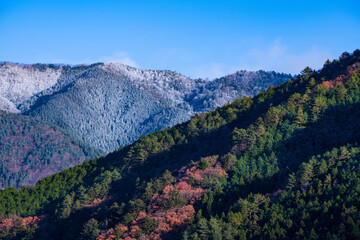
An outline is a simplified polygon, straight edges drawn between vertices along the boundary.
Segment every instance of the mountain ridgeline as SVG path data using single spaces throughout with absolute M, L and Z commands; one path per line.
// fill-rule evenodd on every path
M 185 123 L 142 137 L 132 144 L 102 157 L 94 159 L 41 180 L 33 187 L 24 187 L 19 190 L 10 187 L 0 191 L 0 213 L 3 217 L 0 227 L 2 239 L 211 239 L 360 239 L 360 233 L 360 148 L 358 144 L 360 138 L 360 52 L 356 50 L 353 54 L 345 53 L 337 60 L 327 61 L 321 70 L 316 71 L 307 67 L 296 77 L 276 87 L 272 87 L 252 98 L 244 97 L 208 113 L 198 114 Z
M 0 108 L 7 111 L 22 113 L 58 126 L 62 128 L 75 137 L 93 147 L 108 152 L 116 150 L 137 140 L 140 136 L 149 134 L 188 120 L 196 113 L 213 110 L 242 96 L 252 96 L 267 89 L 271 85 L 277 85 L 289 79 L 292 75 L 263 71 L 251 72 L 243 71 L 212 81 L 194 80 L 172 71 L 143 70 L 116 63 L 100 63 L 89 65 L 70 67 L 71 66 L 38 64 L 34 65 L 23 65 L 4 63 L 0 67 Z

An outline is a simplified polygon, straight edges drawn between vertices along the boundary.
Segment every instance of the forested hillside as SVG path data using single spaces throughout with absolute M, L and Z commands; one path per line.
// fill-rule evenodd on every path
M 360 148 L 358 144 L 360 137 L 360 51 L 356 50 L 353 54 L 344 53 L 338 60 L 327 61 L 321 70 L 316 71 L 307 67 L 296 77 L 276 87 L 271 87 L 253 98 L 245 97 L 214 111 L 197 115 L 187 122 L 141 138 L 131 145 L 120 149 L 104 157 L 88 161 L 83 164 L 43 179 L 33 187 L 24 187 L 19 190 L 10 187 L 0 192 L 0 213 L 3 219 L 0 227 L 2 239 L 256 239 L 360 239 L 360 211 Z
M 99 156 L 102 152 L 99 150 L 94 149 L 75 139 L 63 130 L 55 126 L 51 126 L 38 120 L 23 115 L 5 112 L 0 110 L 0 188 L 11 186 L 17 187 L 35 185 L 36 182 L 42 178 L 58 172 L 62 170 L 82 163 L 86 160 Z

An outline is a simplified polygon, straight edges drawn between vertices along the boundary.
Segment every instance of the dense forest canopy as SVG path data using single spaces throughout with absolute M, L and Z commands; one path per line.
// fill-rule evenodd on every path
M 102 155 L 101 151 L 93 148 L 78 140 L 62 129 L 56 126 L 35 119 L 28 116 L 6 112 L 0 110 L 0 188 L 11 186 L 18 188 L 21 186 L 30 186 L 35 185 L 37 181 L 44 177 L 51 175 L 69 167 L 83 163 L 86 159 L 90 159 Z
M 317 71 L 307 67 L 297 77 L 277 86 L 273 86 L 253 98 L 245 97 L 214 111 L 197 115 L 187 122 L 143 137 L 131 145 L 120 149 L 104 157 L 88 161 L 80 165 L 43 179 L 33 187 L 23 187 L 18 190 L 10 186 L 0 192 L 1 238 L 6 239 L 213 239 L 359 239 L 360 213 L 360 149 L 358 145 L 360 134 L 360 51 L 356 50 L 351 54 L 345 53 L 337 60 L 327 61 L 321 70 Z

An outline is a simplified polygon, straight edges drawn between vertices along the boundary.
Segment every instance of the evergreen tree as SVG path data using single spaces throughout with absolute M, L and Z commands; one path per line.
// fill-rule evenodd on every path
M 211 217 L 209 221 L 209 225 L 211 236 L 210 234 L 210 239 L 215 240 L 219 240 L 223 239 L 222 234 L 222 230 L 221 226 L 216 218 L 212 217 Z
M 304 113 L 302 108 L 301 105 L 298 109 L 297 114 L 295 118 L 295 123 L 300 126 L 303 126 L 305 123 L 306 125 L 307 119 L 308 118 L 306 113 Z
M 82 230 L 80 234 L 80 239 L 87 240 L 95 240 L 98 236 L 100 234 L 99 225 L 98 221 L 96 219 L 92 218 L 87 222 L 85 223 Z
M 210 231 L 207 220 L 205 218 L 201 218 L 198 223 L 197 226 L 197 232 L 200 239 L 209 239 L 210 233 Z

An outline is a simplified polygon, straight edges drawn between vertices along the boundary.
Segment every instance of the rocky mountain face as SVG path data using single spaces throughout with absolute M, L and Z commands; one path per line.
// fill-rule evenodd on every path
M 0 66 L 0 108 L 7 111 L 19 112 L 61 127 L 77 138 L 93 147 L 109 152 L 131 143 L 140 137 L 188 120 L 196 113 L 213 110 L 239 97 L 246 96 L 252 96 L 260 91 L 264 91 L 271 85 L 276 85 L 289 79 L 291 75 L 260 71 L 255 72 L 241 71 L 231 75 L 211 81 L 190 79 L 173 71 L 143 70 L 131 67 L 118 63 L 102 63 L 74 67 L 59 65 L 23 65 L 4 63 Z

